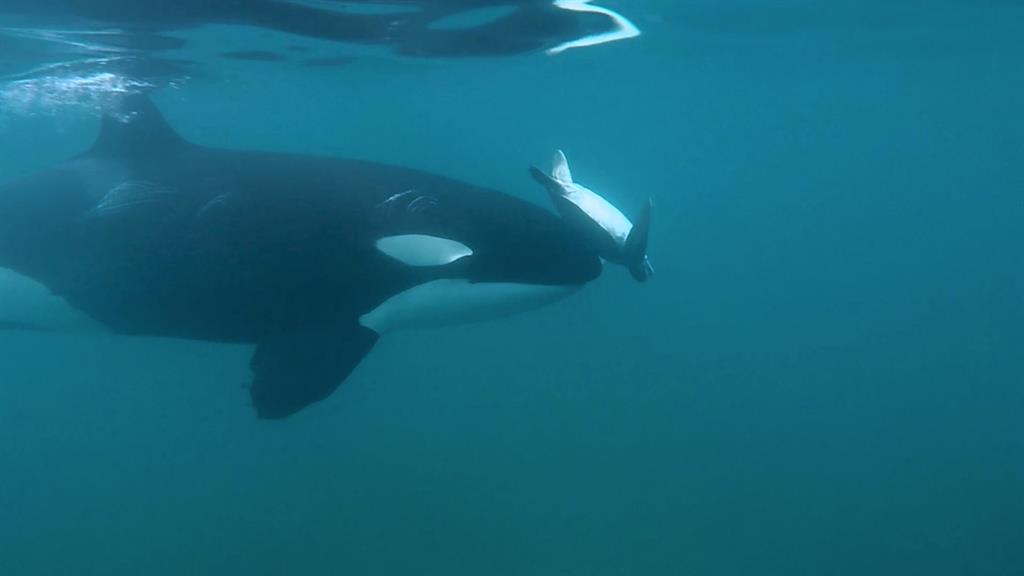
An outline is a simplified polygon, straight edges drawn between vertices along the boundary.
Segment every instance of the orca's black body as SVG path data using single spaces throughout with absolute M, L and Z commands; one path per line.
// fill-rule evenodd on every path
M 117 41 L 119 45 L 136 50 L 175 48 L 181 41 L 164 33 L 213 24 L 255 26 L 313 38 L 364 44 L 392 46 L 398 53 L 426 57 L 494 56 L 540 50 L 581 36 L 604 33 L 614 29 L 614 23 L 603 15 L 568 11 L 555 6 L 551 0 L 521 0 L 514 2 L 497 0 L 73 0 L 4 0 L 0 5 L 0 15 L 7 14 L 29 24 L 50 28 L 74 29 L 88 27 L 104 30 L 104 39 Z M 469 15 L 464 25 L 458 19 L 460 15 Z M 110 29 L 121 31 L 118 35 L 105 34 Z M 495 11 L 495 17 L 488 18 L 488 10 Z M 478 21 L 473 18 L 475 13 L 484 17 Z
M 92 149 L 50 170 L 0 187 L 0 267 L 32 279 L 110 330 L 124 334 L 255 344 L 251 396 L 260 416 L 281 418 L 329 395 L 371 348 L 378 334 L 360 324 L 360 317 L 400 292 L 440 278 L 465 278 L 470 286 L 489 283 L 576 287 L 599 276 L 601 263 L 554 214 L 513 197 L 421 171 L 361 161 L 205 148 L 186 142 L 173 132 L 145 96 L 136 96 L 125 103 L 133 118 L 126 124 L 108 116 Z M 473 255 L 442 266 L 412 266 L 381 252 L 374 243 L 382 237 L 412 234 L 444 237 L 472 247 Z

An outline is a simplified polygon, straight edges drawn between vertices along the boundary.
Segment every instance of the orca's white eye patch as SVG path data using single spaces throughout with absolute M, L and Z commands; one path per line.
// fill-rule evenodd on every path
M 376 248 L 383 253 L 407 265 L 420 267 L 427 266 L 440 266 L 448 264 L 473 254 L 473 250 L 467 246 L 457 241 L 440 237 L 418 234 L 408 234 L 384 237 L 376 241 Z

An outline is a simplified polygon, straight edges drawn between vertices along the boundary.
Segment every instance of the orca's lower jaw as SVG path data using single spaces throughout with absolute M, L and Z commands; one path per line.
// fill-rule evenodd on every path
M 581 289 L 583 284 L 549 285 L 506 282 L 472 282 L 464 278 L 447 278 L 425 282 L 392 296 L 371 311 L 360 317 L 360 324 L 379 334 L 409 329 L 440 327 L 486 321 L 536 309 L 567 298 Z

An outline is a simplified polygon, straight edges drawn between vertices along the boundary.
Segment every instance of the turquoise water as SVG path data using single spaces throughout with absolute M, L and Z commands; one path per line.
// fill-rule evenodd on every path
M 499 575 L 602 574 L 1024 574 L 1024 233 L 1024 7 L 1015 2 L 727 3 L 646 1 L 613 3 L 645 32 L 640 38 L 552 56 L 534 52 L 500 58 L 416 59 L 360 52 L 344 66 L 322 68 L 217 58 L 215 53 L 280 42 L 277 34 L 213 26 L 176 34 L 194 40 L 180 53 L 205 63 L 200 71 L 153 97 L 173 125 L 191 141 L 212 146 L 356 157 L 420 168 L 499 189 L 546 206 L 547 199 L 525 171 L 562 147 L 579 178 L 631 213 L 649 196 L 656 202 L 650 252 L 657 276 L 642 286 L 616 267 L 575 297 L 543 310 L 491 323 L 388 336 L 330 399 L 281 422 L 259 421 L 247 405 L 248 349 L 192 342 L 0 331 L 0 574 L 494 574 Z M 99 119 L 88 105 L 15 107 L 0 112 L 0 181 L 45 168 L 89 146 Z

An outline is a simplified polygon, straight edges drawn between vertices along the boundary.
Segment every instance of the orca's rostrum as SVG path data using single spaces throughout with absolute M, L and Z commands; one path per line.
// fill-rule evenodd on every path
M 468 322 L 534 308 L 564 298 L 601 274 L 600 255 L 559 217 L 535 205 L 501 193 L 418 170 L 355 160 L 207 148 L 185 141 L 170 128 L 146 95 L 127 96 L 120 117 L 106 116 L 92 149 L 46 171 L 0 186 L 0 328 L 92 331 L 254 344 L 250 395 L 260 417 L 280 419 L 330 395 L 370 350 L 380 335 L 396 329 Z

